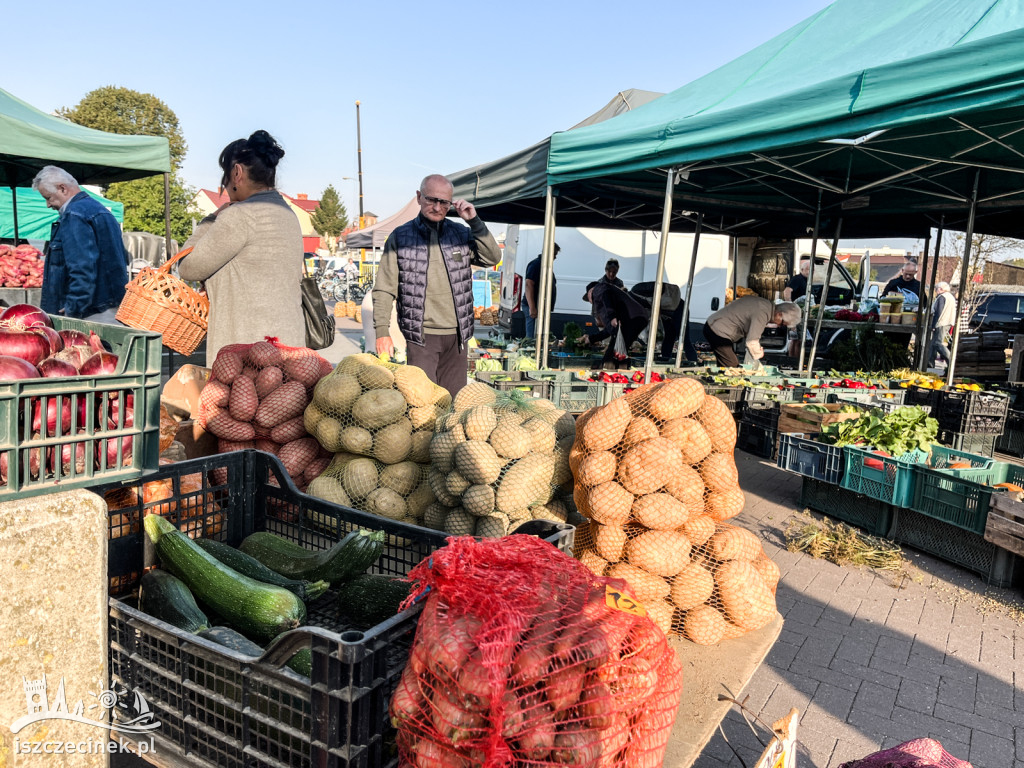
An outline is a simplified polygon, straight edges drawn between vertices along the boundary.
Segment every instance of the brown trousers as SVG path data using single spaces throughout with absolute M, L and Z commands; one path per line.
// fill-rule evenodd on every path
M 464 345 L 460 351 L 457 334 L 443 335 L 423 334 L 425 345 L 407 344 L 407 357 L 408 363 L 424 370 L 430 380 L 447 390 L 453 398 L 467 383 L 468 349 Z

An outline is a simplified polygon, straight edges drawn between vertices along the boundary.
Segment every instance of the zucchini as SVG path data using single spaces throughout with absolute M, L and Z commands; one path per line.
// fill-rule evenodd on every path
M 215 626 L 197 633 L 199 637 L 207 639 L 248 656 L 259 657 L 263 655 L 265 649 L 232 628 L 224 626 Z M 304 648 L 298 652 L 287 662 L 287 666 L 305 677 L 311 677 L 311 648 Z
M 286 630 L 299 626 L 306 618 L 305 606 L 295 594 L 281 587 L 262 583 L 241 574 L 225 565 L 196 545 L 194 541 L 179 531 L 168 520 L 152 514 L 144 518 L 144 527 L 166 569 L 185 582 L 197 598 L 229 623 L 247 635 L 268 640 Z
M 256 532 L 245 538 L 239 548 L 244 553 L 251 556 L 272 570 L 289 578 L 313 581 L 326 580 L 333 586 L 365 572 L 380 556 L 383 551 L 385 535 L 384 531 L 369 531 L 361 529 L 350 533 L 328 550 L 309 551 L 300 545 L 269 532 Z
M 209 619 L 198 606 L 191 592 L 186 584 L 166 570 L 154 569 L 143 574 L 140 581 L 140 590 L 139 607 L 144 613 L 190 633 L 196 633 L 208 628 L 210 624 Z
M 305 602 L 316 601 L 330 586 L 326 581 L 312 582 L 287 578 L 267 567 L 254 558 L 225 543 L 210 538 L 199 538 L 194 540 L 197 545 L 222 563 L 244 575 L 261 582 L 282 587 L 292 592 Z
M 372 627 L 396 615 L 401 605 L 409 595 L 411 587 L 410 583 L 395 577 L 371 574 L 363 574 L 338 586 L 338 604 L 340 612 L 354 620 L 361 626 Z

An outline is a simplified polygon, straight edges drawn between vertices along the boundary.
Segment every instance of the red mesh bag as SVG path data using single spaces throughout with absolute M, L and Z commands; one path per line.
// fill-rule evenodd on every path
M 278 343 L 276 339 L 269 337 L 262 342 L 228 345 L 219 351 L 211 369 L 211 375 L 200 394 L 198 424 L 218 438 L 218 451 L 223 452 L 253 448 L 275 454 L 301 491 L 328 466 L 330 455 L 306 432 L 303 416 L 317 382 L 332 370 L 331 363 L 310 349 L 289 347 Z
M 940 742 L 930 738 L 919 738 L 873 754 L 860 759 L 844 763 L 838 768 L 972 768 L 971 763 L 954 757 L 943 748 Z
M 512 766 L 660 767 L 679 704 L 683 671 L 663 634 L 629 596 L 623 581 L 596 577 L 575 560 L 534 536 L 513 535 L 497 539 L 453 538 L 409 574 L 417 583 L 410 601 L 427 594 L 408 663 L 393 696 L 390 710 L 404 764 L 425 768 L 456 768 Z
M 739 514 L 745 506 L 734 457 L 736 425 L 725 403 L 707 394 L 698 380 L 683 377 L 645 386 L 582 415 L 577 422 L 576 440 L 568 460 L 575 479 L 574 496 L 579 513 L 589 520 L 577 532 L 574 554 L 596 575 L 624 579 L 649 615 L 667 633 L 678 634 L 698 644 L 710 645 L 760 628 L 776 617 L 775 593 L 780 570 L 767 556 L 756 534 L 724 522 Z

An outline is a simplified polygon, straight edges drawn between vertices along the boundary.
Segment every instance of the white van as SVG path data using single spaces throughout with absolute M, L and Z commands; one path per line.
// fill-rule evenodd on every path
M 582 299 L 587 284 L 603 277 L 606 260 L 614 258 L 620 262 L 619 277 L 628 289 L 639 283 L 654 281 L 656 277 L 661 235 L 650 231 L 573 228 L 556 228 L 555 239 L 561 250 L 554 263 L 554 271 L 557 282 L 557 295 L 552 314 L 552 331 L 559 335 L 565 322 L 576 321 L 582 326 L 591 321 L 590 304 Z M 527 265 L 542 251 L 543 227 L 510 224 L 506 233 L 500 292 L 499 322 L 503 329 L 511 330 L 513 313 L 527 308 L 523 293 Z M 701 234 L 690 315 L 691 327 L 699 327 L 709 315 L 721 308 L 729 281 L 729 265 L 731 240 L 728 236 Z M 685 298 L 690 258 L 693 247 L 693 234 L 669 234 L 664 281 L 679 286 L 681 296 Z

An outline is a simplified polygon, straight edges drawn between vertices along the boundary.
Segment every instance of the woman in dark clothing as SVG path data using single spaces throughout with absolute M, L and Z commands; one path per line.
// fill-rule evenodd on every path
M 621 331 L 627 350 L 649 323 L 651 311 L 638 300 L 625 291 L 605 282 L 595 281 L 588 285 L 583 298 L 592 304 L 592 312 L 600 331 L 580 338 L 584 346 L 611 337 L 602 362 L 607 366 L 614 363 L 617 367 L 629 367 L 630 362 L 628 356 L 623 360 L 616 358 L 614 335 Z

